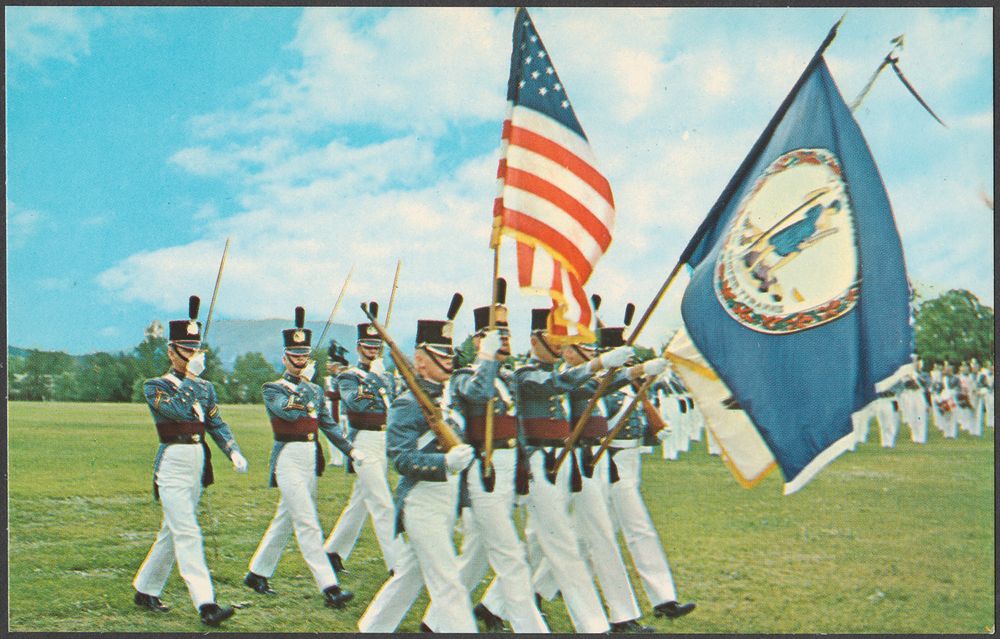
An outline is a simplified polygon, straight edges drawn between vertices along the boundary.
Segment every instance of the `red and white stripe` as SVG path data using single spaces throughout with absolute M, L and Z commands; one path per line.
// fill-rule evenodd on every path
M 596 163 L 587 140 L 546 115 L 524 107 L 510 105 L 503 129 L 501 157 L 497 172 L 499 194 L 495 202 L 494 215 L 499 217 L 499 231 L 516 239 L 519 285 L 525 293 L 549 295 L 553 299 L 552 330 L 555 335 L 592 340 L 590 303 L 583 287 L 611 242 L 615 215 L 613 198 L 608 180 L 594 167 Z

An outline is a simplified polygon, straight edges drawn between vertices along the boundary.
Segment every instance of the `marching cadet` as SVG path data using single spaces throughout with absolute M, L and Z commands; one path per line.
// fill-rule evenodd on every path
M 589 633 L 608 632 L 610 626 L 599 599 L 591 575 L 579 553 L 578 539 L 568 512 L 569 497 L 571 488 L 571 469 L 576 463 L 571 455 L 559 469 L 553 483 L 547 475 L 570 432 L 569 416 L 563 404 L 563 395 L 584 384 L 598 371 L 623 365 L 632 354 L 632 347 L 624 346 L 612 350 L 584 364 L 563 370 L 557 370 L 556 365 L 559 355 L 547 329 L 549 309 L 533 309 L 531 321 L 531 356 L 527 364 L 514 372 L 515 401 L 519 432 L 530 467 L 530 479 L 527 499 L 530 524 L 543 554 L 550 566 L 576 632 Z
M 977 422 L 992 428 L 994 427 L 993 406 L 993 386 L 992 363 L 989 362 L 978 371 L 976 378 L 976 382 L 978 398 L 977 409 Z
M 324 393 L 332 419 L 339 424 L 342 434 L 347 434 L 344 425 L 345 420 L 341 419 L 339 407 L 340 395 L 337 380 L 340 374 L 348 368 L 349 363 L 346 357 L 346 349 L 334 340 L 331 340 L 326 365 L 327 374 L 324 381 Z M 328 465 L 340 466 L 344 465 L 344 457 L 340 450 L 328 443 Z
M 279 488 L 281 494 L 275 515 L 251 560 L 244 583 L 259 594 L 275 595 L 268 582 L 274 573 L 283 551 L 294 531 L 301 553 L 329 607 L 341 608 L 354 597 L 351 592 L 341 589 L 335 573 L 323 551 L 323 537 L 315 500 L 318 476 L 322 475 L 325 464 L 318 434 L 320 429 L 331 443 L 363 468 L 365 455 L 344 439 L 330 413 L 320 387 L 309 381 L 314 373 L 315 363 L 310 357 L 311 330 L 304 327 L 304 308 L 295 307 L 295 327 L 283 330 L 285 371 L 280 379 L 263 385 L 263 397 L 275 439 L 270 461 L 269 486 Z
M 641 477 L 641 461 L 640 448 L 647 430 L 654 430 L 657 438 L 664 437 L 662 428 L 654 428 L 648 421 L 648 413 L 656 410 L 649 404 L 648 410 L 635 410 L 630 414 L 626 424 L 610 444 L 607 457 L 613 457 L 616 466 L 618 479 L 610 484 L 609 499 L 616 527 L 622 529 L 627 547 L 648 598 L 653 605 L 655 616 L 673 619 L 689 614 L 695 607 L 694 603 L 678 603 L 676 589 L 669 564 L 657 531 L 646 507 L 640 491 Z M 621 415 L 634 396 L 636 380 L 632 388 L 626 387 L 609 395 L 605 400 L 609 414 Z M 606 350 L 622 343 L 622 328 L 612 329 L 604 328 L 601 332 L 601 348 Z M 654 359 L 643 363 L 643 375 L 659 375 L 668 367 L 665 361 Z
M 161 442 L 154 463 L 154 497 L 160 499 L 163 512 L 163 522 L 155 541 L 133 580 L 136 605 L 158 612 L 165 612 L 169 609 L 159 598 L 175 562 L 203 623 L 215 627 L 234 614 L 233 607 L 217 605 L 205 558 L 201 531 L 196 518 L 196 511 L 202 488 L 213 483 L 211 456 L 205 437 L 206 430 L 218 446 L 231 460 L 237 472 L 247 473 L 248 465 L 228 426 L 220 416 L 213 383 L 197 378 L 205 368 L 205 355 L 201 348 L 201 323 L 196 321 L 200 304 L 199 297 L 191 296 L 189 300 L 189 319 L 170 321 L 168 355 L 172 368 L 163 376 L 145 381 L 143 390 Z
M 452 540 L 459 494 L 459 475 L 473 459 L 474 449 L 466 444 L 458 444 L 443 452 L 416 396 L 409 389 L 393 401 L 388 414 L 387 451 L 401 477 L 396 489 L 396 534 L 406 531 L 407 539 L 397 560 L 393 574 L 377 593 L 358 623 L 361 632 L 391 632 L 396 629 L 425 585 L 432 603 L 439 609 L 437 632 L 474 633 L 477 629 L 468 592 L 458 577 L 458 564 Z M 416 381 L 431 402 L 437 402 L 445 421 L 455 428 L 459 425 L 448 404 L 447 384 L 453 370 L 452 321 L 461 303 L 461 295 L 455 294 L 446 321 L 418 320 L 414 360 Z
M 489 327 L 490 306 L 474 308 L 475 333 L 472 340 L 478 354 L 474 366 L 454 371 L 450 382 L 451 404 L 465 419 L 464 441 L 475 448 L 476 460 L 463 476 L 471 504 L 463 510 L 463 545 L 459 560 L 461 581 L 470 592 L 491 565 L 496 576 L 483 601 L 474 608 L 474 615 L 484 622 L 488 631 L 497 632 L 503 629 L 502 617 L 508 620 L 515 633 L 548 633 L 549 629 L 538 610 L 532 593 L 531 576 L 524 549 L 512 519 L 515 495 L 515 475 L 518 455 L 516 418 L 514 414 L 512 371 L 502 366 L 511 356 L 507 307 L 503 305 L 507 282 L 501 278 L 497 280 L 498 302 L 494 308 L 496 330 Z M 494 398 L 492 480 L 485 473 L 483 456 L 487 402 Z M 438 631 L 442 624 L 438 618 L 440 609 L 433 601 L 424 617 L 423 628 Z
M 957 418 L 961 429 L 975 436 L 982 436 L 981 424 L 976 422 L 975 392 L 975 377 L 968 362 L 962 362 L 956 377 L 958 381 L 957 392 Z
M 914 443 L 925 444 L 927 439 L 928 407 L 924 398 L 924 393 L 920 383 L 921 363 L 914 355 L 915 368 L 903 381 L 903 387 L 898 397 L 902 418 L 909 426 L 911 434 L 911 439 Z
M 877 398 L 874 402 L 874 412 L 879 425 L 881 447 L 886 448 L 893 448 L 900 428 L 900 414 L 897 399 L 898 394 L 902 389 L 902 383 L 896 382 L 889 386 L 877 391 Z
M 355 448 L 364 452 L 368 461 L 364 466 L 355 469 L 356 477 L 349 500 L 323 546 L 331 564 L 337 572 L 345 572 L 344 564 L 354 547 L 364 523 L 366 513 L 370 516 L 386 568 L 391 574 L 403 542 L 395 538 L 393 530 L 393 501 L 387 478 L 388 466 L 386 455 L 386 415 L 389 404 L 396 395 L 395 379 L 384 370 L 381 357 L 382 343 L 375 328 L 368 322 L 357 324 L 357 343 L 358 365 L 341 373 L 337 381 L 341 409 L 348 421 L 348 438 Z M 372 301 L 369 307 L 373 316 L 377 316 L 378 304 Z
M 617 469 L 612 455 L 603 455 L 596 466 L 592 459 L 609 430 L 609 417 L 613 423 L 620 415 L 610 412 L 605 402 L 607 395 L 646 375 L 657 375 L 666 369 L 666 360 L 654 359 L 617 372 L 586 421 L 577 444 L 582 473 L 581 491 L 570 496 L 571 517 L 590 559 L 590 565 L 600 585 L 600 589 L 608 608 L 608 616 L 612 633 L 631 633 L 654 632 L 653 628 L 638 623 L 641 613 L 620 550 L 611 517 L 608 495 L 609 482 L 617 480 Z M 593 378 L 569 392 L 570 423 L 574 425 L 580 420 L 600 383 L 598 379 Z M 595 357 L 598 344 L 565 344 L 561 350 L 566 365 L 571 367 L 587 363 Z M 603 327 L 599 330 L 601 347 L 611 343 L 615 348 L 625 344 L 622 334 L 626 327 Z M 630 324 L 635 308 L 631 303 L 626 307 L 625 324 Z

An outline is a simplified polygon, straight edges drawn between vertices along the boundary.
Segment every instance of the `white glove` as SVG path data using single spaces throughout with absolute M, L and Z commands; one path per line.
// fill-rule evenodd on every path
M 461 444 L 454 447 L 445 454 L 445 462 L 447 471 L 453 474 L 462 471 L 469 465 L 473 458 L 474 454 L 474 449 L 469 445 L 465 444 Z
M 310 359 L 306 366 L 301 370 L 300 374 L 301 378 L 308 381 L 311 380 L 315 372 L 315 361 Z
M 602 369 L 608 369 L 622 366 L 634 353 L 634 349 L 630 346 L 620 346 L 604 354 L 599 357 L 599 362 Z
M 358 465 L 364 465 L 367 460 L 367 455 L 362 451 L 356 448 L 353 448 L 350 454 L 351 459 Z
M 205 369 L 205 355 L 204 351 L 200 351 L 190 358 L 187 365 L 187 372 L 195 376 L 199 376 Z
M 641 365 L 642 369 L 643 375 L 647 377 L 655 377 L 665 371 L 668 366 L 667 360 L 663 358 L 655 358 L 645 362 Z
M 663 442 L 670 438 L 673 433 L 665 428 L 656 432 L 656 436 L 659 441 Z
M 478 356 L 483 359 L 493 359 L 501 346 L 501 337 L 498 330 L 487 330 L 484 335 L 480 338 L 480 342 L 478 352 Z
M 383 362 L 381 357 L 376 357 L 378 358 L 373 359 L 370 365 L 370 371 L 375 374 L 381 377 L 386 374 L 386 370 Z
M 243 474 L 247 473 L 248 469 L 248 462 L 244 456 L 238 451 L 233 451 L 231 458 L 233 464 L 236 472 Z

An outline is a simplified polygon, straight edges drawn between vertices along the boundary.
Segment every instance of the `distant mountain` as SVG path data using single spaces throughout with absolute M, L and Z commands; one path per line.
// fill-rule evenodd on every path
M 231 370 L 238 356 L 251 352 L 259 352 L 276 367 L 280 365 L 283 346 L 281 330 L 291 327 L 289 320 L 283 319 L 253 320 L 223 320 L 214 320 L 210 328 L 208 344 L 218 352 L 225 369 Z M 312 337 L 315 347 L 321 347 L 325 352 L 332 338 L 348 349 L 348 358 L 352 363 L 357 360 L 354 346 L 356 342 L 356 326 L 333 323 L 329 330 L 322 346 L 316 343 L 325 326 L 325 322 L 306 322 L 306 327 L 312 330 Z

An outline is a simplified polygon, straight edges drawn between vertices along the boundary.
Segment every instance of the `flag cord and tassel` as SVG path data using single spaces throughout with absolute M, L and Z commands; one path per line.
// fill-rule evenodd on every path
M 893 46 L 880 63 L 862 90 L 849 107 L 851 112 L 855 112 L 860 106 L 872 89 L 875 82 L 886 66 L 891 66 L 893 71 L 908 91 L 933 118 L 946 128 L 948 127 L 943 121 L 929 106 L 903 74 L 898 64 L 899 58 L 896 52 L 904 47 L 904 38 L 901 34 L 890 41 Z
M 833 26 L 780 106 L 752 148 L 682 253 L 677 263 L 644 313 L 626 341 L 626 345 L 632 346 L 662 297 L 673 281 L 683 265 L 688 262 L 709 229 L 713 228 L 733 193 L 741 184 L 770 139 L 801 88 L 820 61 L 824 52 L 836 37 L 837 31 L 846 16 L 846 11 Z M 606 374 L 565 442 L 564 447 L 547 472 L 547 479 L 554 484 L 558 470 L 579 439 L 589 416 L 593 411 L 599 398 L 605 393 L 617 368 L 612 368 Z

